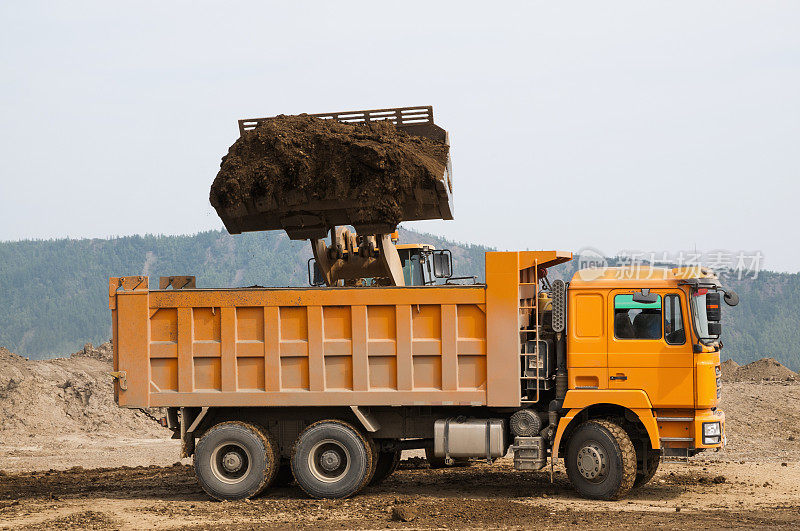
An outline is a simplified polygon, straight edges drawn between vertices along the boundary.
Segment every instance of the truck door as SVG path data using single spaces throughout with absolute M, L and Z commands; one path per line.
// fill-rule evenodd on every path
M 656 296 L 654 302 L 638 302 L 634 300 L 634 290 L 613 290 L 608 300 L 609 307 L 608 316 L 608 372 L 610 389 L 640 389 L 645 391 L 654 407 L 665 408 L 694 408 L 694 359 L 691 346 L 686 337 L 687 307 L 683 293 L 679 290 L 651 290 Z

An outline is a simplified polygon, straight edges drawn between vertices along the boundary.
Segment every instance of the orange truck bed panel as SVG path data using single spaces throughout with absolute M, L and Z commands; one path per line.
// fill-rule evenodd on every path
M 114 386 L 119 406 L 136 407 L 244 406 L 459 405 L 519 406 L 519 354 L 517 314 L 520 267 L 529 267 L 532 253 L 487 253 L 487 285 L 465 286 L 364 288 L 267 288 L 148 290 L 148 277 L 111 278 L 109 289 L 114 345 L 114 370 L 125 374 Z

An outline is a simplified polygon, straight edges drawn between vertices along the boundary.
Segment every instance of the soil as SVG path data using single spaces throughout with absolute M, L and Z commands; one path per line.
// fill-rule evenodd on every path
M 798 374 L 789 369 L 773 358 L 763 358 L 743 366 L 731 359 L 722 362 L 721 367 L 723 381 L 729 382 L 746 381 L 760 381 L 764 380 L 773 381 L 794 381 L 798 378 Z
M 736 378 L 736 372 L 740 366 L 737 362 L 732 359 L 725 360 L 721 364 L 722 377 L 723 381 L 734 381 Z
M 687 461 L 664 462 L 652 481 L 617 503 L 581 500 L 570 487 L 561 464 L 556 465 L 552 484 L 549 471 L 517 472 L 508 456 L 491 466 L 479 462 L 465 468 L 430 470 L 421 454 L 406 452 L 398 470 L 380 485 L 364 489 L 359 495 L 347 500 L 311 500 L 296 486 L 277 488 L 250 502 L 212 502 L 197 484 L 189 459 L 179 460 L 179 442 L 169 438 L 169 432 L 139 412 L 117 409 L 110 394 L 109 363 L 94 359 L 93 348 L 64 360 L 28 361 L 5 351 L 0 353 L 0 387 L 8 388 L 8 372 L 21 373 L 12 402 L 7 396 L 0 398 L 4 418 L 0 438 L 0 528 L 29 529 L 105 529 L 138 528 L 178 529 L 331 528 L 363 529 L 386 528 L 528 528 L 532 527 L 637 528 L 653 526 L 683 529 L 734 527 L 741 528 L 796 528 L 800 513 L 800 382 L 761 379 L 724 383 L 722 407 L 726 412 L 728 447 L 721 452 L 701 454 Z M 87 421 L 72 408 L 84 400 L 61 386 L 69 378 L 86 383 L 91 390 L 84 417 L 98 416 L 99 421 Z M 38 421 L 20 413 L 20 409 L 49 405 L 59 413 Z M 45 397 L 37 400 L 19 394 L 22 388 Z M 764 377 L 769 378 L 774 366 L 764 362 Z M 7 428 L 6 419 L 17 420 Z
M 109 342 L 97 348 L 88 343 L 84 349 L 67 358 L 59 358 L 48 360 L 30 361 L 3 348 L 0 355 L 0 441 L 8 431 L 13 435 L 36 436 L 43 434 L 99 434 L 112 433 L 116 436 L 127 436 L 139 438 L 143 436 L 154 436 L 164 430 L 144 413 L 138 410 L 121 410 L 114 402 L 110 376 L 112 348 Z
M 354 223 L 383 223 L 396 224 L 402 221 L 402 205 L 406 198 L 412 197 L 416 188 L 431 189 L 444 172 L 449 147 L 424 137 L 408 135 L 388 121 L 352 124 L 303 115 L 281 116 L 264 120 L 255 130 L 245 132 L 230 148 L 212 185 L 210 195 L 211 204 L 220 212 L 253 201 L 276 208 L 298 202 L 300 211 L 303 203 L 314 200 L 353 200 L 364 205 Z

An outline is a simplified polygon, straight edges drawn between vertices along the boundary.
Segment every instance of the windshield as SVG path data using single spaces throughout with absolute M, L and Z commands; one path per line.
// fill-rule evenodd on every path
M 706 301 L 706 296 L 709 290 L 705 289 L 700 289 L 693 292 L 692 303 L 692 307 L 693 317 L 695 325 L 695 329 L 700 339 L 714 340 L 718 339 L 719 335 L 710 335 L 708 329 L 708 323 Z
M 423 286 L 426 284 L 423 266 L 421 260 L 421 254 L 418 252 L 399 252 L 403 269 L 404 278 L 406 286 Z

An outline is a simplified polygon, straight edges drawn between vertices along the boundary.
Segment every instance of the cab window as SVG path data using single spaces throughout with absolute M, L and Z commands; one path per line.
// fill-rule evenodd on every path
M 403 253 L 400 257 L 401 259 L 404 277 L 406 286 L 418 286 L 425 285 L 424 271 L 420 255 L 419 253 Z
M 682 318 L 680 298 L 677 294 L 671 294 L 664 297 L 664 333 L 665 339 L 668 344 L 675 345 L 684 344 L 686 340 L 686 334 Z
M 615 295 L 614 302 L 614 332 L 617 339 L 657 340 L 662 338 L 662 313 L 661 296 L 658 295 L 656 301 L 651 303 L 634 302 L 632 294 Z

